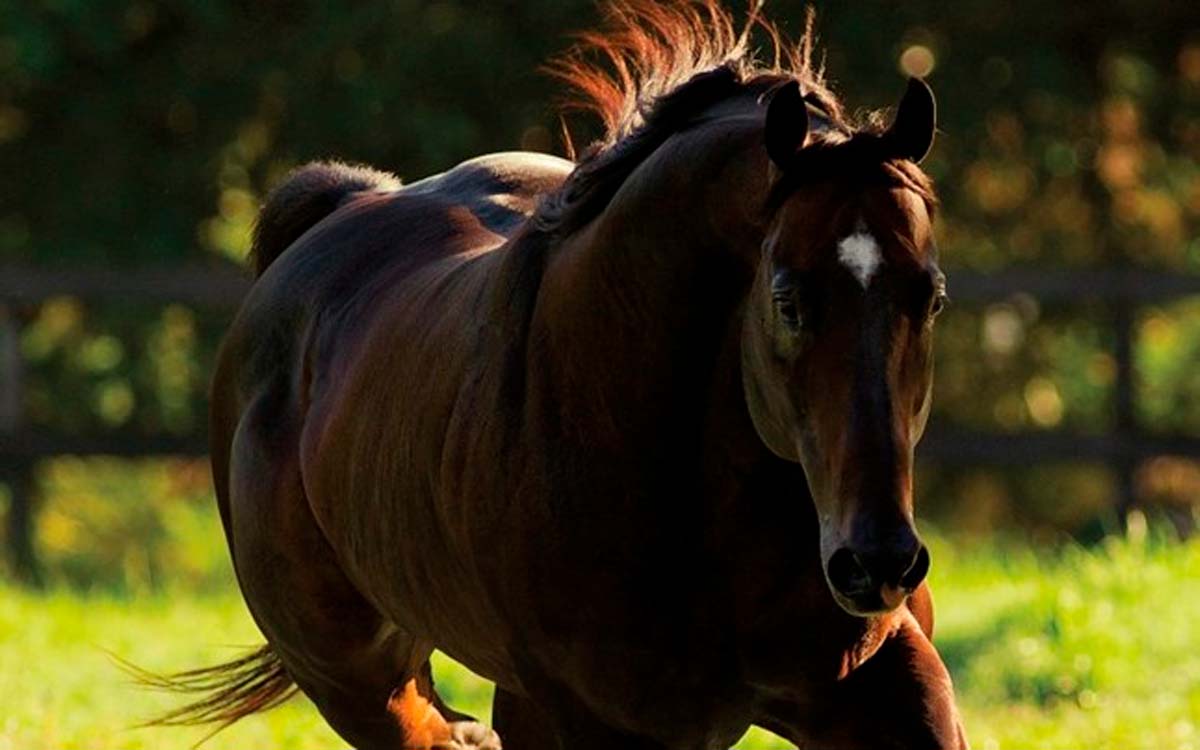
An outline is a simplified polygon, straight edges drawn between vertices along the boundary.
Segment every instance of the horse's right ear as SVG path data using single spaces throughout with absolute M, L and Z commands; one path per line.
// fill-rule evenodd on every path
M 787 170 L 796 154 L 805 144 L 808 130 L 808 119 L 807 106 L 801 93 L 799 83 L 793 80 L 781 86 L 773 93 L 768 104 L 765 125 L 765 142 L 768 155 L 777 167 L 782 170 Z
M 899 105 L 893 122 L 882 137 L 890 157 L 907 159 L 919 164 L 931 149 L 936 131 L 936 103 L 931 88 L 920 78 L 912 77 L 909 81 L 906 91 Z

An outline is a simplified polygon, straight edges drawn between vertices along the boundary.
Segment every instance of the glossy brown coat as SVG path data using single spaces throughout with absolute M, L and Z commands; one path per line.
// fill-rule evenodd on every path
M 209 702 L 217 718 L 241 716 L 296 682 L 345 740 L 362 748 L 506 747 L 510 750 L 726 747 L 757 723 L 807 748 L 964 748 L 949 677 L 930 641 L 933 608 L 923 583 L 904 607 L 857 617 L 834 601 L 824 567 L 821 524 L 804 468 L 768 449 L 746 402 L 745 346 L 768 234 L 781 225 L 809 236 L 839 230 L 815 224 L 793 196 L 768 212 L 778 175 L 763 145 L 765 98 L 787 74 L 753 76 L 730 67 L 702 75 L 659 100 L 658 114 L 576 165 L 553 157 L 505 153 L 475 160 L 404 188 L 382 174 L 325 164 L 301 169 L 266 205 L 255 250 L 261 275 L 228 335 L 213 383 L 212 454 L 218 497 L 240 586 L 269 647 L 250 671 L 259 688 Z M 866 180 L 831 178 L 841 211 L 861 210 L 901 238 L 891 248 L 928 245 L 927 193 L 904 186 L 911 164 Z M 445 706 L 434 691 L 427 658 L 435 647 L 496 683 L 495 735 Z M 808 111 L 835 135 L 844 127 L 828 103 Z M 713 20 L 645 6 L 640 16 L 674 12 L 674 23 L 710 25 Z

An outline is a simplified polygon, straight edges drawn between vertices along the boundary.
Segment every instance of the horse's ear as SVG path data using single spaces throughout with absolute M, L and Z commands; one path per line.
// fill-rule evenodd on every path
M 932 146 L 936 127 L 936 102 L 930 88 L 922 79 L 911 77 L 904 95 L 899 105 L 893 122 L 883 136 L 889 155 L 918 163 L 925 158 Z
M 779 87 L 772 95 L 768 104 L 765 125 L 765 140 L 767 152 L 774 164 L 782 170 L 786 170 L 791 163 L 796 152 L 802 148 L 807 138 L 808 126 L 808 118 L 807 107 L 800 90 L 799 82 L 793 80 Z

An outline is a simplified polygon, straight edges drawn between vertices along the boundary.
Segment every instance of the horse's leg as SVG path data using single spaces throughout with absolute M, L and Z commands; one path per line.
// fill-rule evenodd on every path
M 296 437 L 298 424 L 287 400 L 267 392 L 254 401 L 237 426 L 229 462 L 228 516 L 235 568 L 247 604 L 273 650 L 302 691 L 309 696 L 332 727 L 351 745 L 364 750 L 400 750 L 404 748 L 499 748 L 499 741 L 491 731 L 446 708 L 435 693 L 428 659 L 433 647 L 403 632 L 379 615 L 346 578 L 311 512 L 301 484 Z
M 915 619 L 907 612 L 900 627 L 875 654 L 815 703 L 802 707 L 773 705 L 761 724 L 801 747 L 825 750 L 967 750 L 968 746 L 956 706 L 950 676 L 941 659 Z
M 561 750 L 562 746 L 549 718 L 536 702 L 515 694 L 497 686 L 493 702 L 492 724 L 509 748 L 520 750 Z
M 666 746 L 657 741 L 618 730 L 600 721 L 585 707 L 572 698 L 566 689 L 545 686 L 545 702 L 514 694 L 497 686 L 493 707 L 493 723 L 509 750 L 666 750 Z
M 667 750 L 667 746 L 657 741 L 618 730 L 604 724 L 587 715 L 557 716 L 562 750 Z

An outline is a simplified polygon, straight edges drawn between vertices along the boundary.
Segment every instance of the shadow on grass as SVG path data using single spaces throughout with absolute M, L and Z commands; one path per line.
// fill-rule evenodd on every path
M 960 675 L 966 675 L 971 662 L 988 652 L 995 649 L 997 645 L 1013 637 L 1014 632 L 1028 629 L 1030 617 L 1022 603 L 1016 603 L 1007 607 L 978 627 L 951 635 L 936 635 L 936 647 L 947 667 L 957 681 Z

